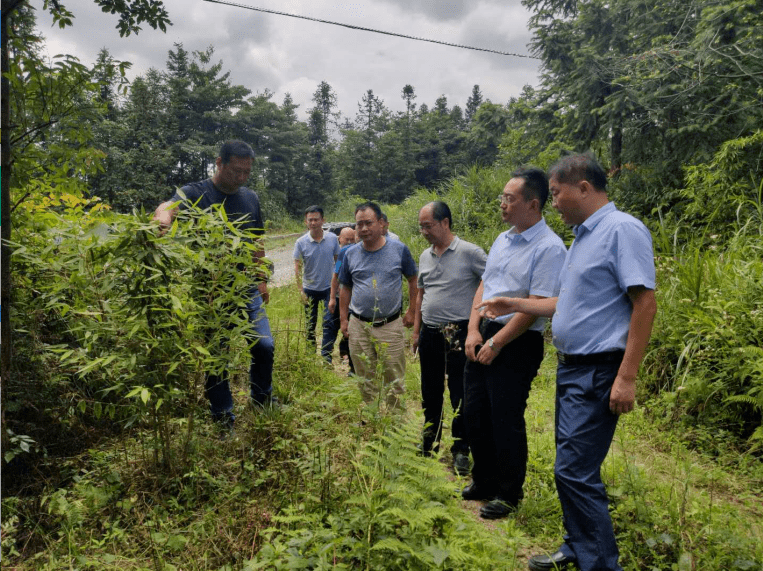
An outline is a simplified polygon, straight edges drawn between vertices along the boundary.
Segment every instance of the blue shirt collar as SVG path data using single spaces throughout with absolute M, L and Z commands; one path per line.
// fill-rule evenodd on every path
M 532 241 L 536 236 L 543 232 L 547 225 L 543 216 L 538 222 L 521 233 L 517 232 L 516 227 L 512 226 L 506 234 L 506 239 L 509 241 L 513 241 L 515 236 L 520 237 L 523 241 L 528 242 Z
M 573 227 L 573 232 L 576 238 L 583 229 L 590 233 L 600 221 L 609 214 L 617 210 L 614 202 L 610 201 L 605 205 L 591 215 L 582 223 Z

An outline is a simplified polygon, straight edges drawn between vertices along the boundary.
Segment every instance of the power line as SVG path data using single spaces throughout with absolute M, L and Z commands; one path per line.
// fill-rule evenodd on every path
M 203 0 L 207 2 L 220 4 L 266 13 L 273 14 L 338 26 L 360 31 L 369 32 L 412 40 L 433 43 L 453 47 L 497 54 L 501 55 L 532 59 L 541 59 L 532 55 L 507 52 L 458 44 L 442 41 L 412 36 L 398 33 L 379 30 L 337 22 L 300 15 L 287 13 L 268 9 L 250 6 L 222 0 Z

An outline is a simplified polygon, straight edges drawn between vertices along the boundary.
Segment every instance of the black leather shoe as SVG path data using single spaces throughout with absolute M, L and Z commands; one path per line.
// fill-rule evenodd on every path
M 575 558 L 565 556 L 563 552 L 560 550 L 549 556 L 545 555 L 538 555 L 534 556 L 529 559 L 528 566 L 531 571 L 549 571 L 565 569 L 571 566 L 577 567 L 577 563 Z
M 494 499 L 480 508 L 480 517 L 491 520 L 504 518 L 516 510 L 516 506 L 500 499 Z
M 467 476 L 470 472 L 471 469 L 468 455 L 461 453 L 456 453 L 454 457 L 453 467 L 456 474 L 460 476 Z
M 476 483 L 472 482 L 461 490 L 461 495 L 464 500 L 489 500 L 493 499 L 495 494 L 492 490 L 488 490 L 478 487 Z

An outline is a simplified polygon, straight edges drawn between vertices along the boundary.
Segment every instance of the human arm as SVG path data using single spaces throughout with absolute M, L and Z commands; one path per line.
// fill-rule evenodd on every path
M 269 293 L 267 283 L 269 275 L 273 269 L 273 264 L 265 255 L 265 250 L 260 241 L 258 241 L 259 247 L 254 250 L 252 257 L 257 273 L 256 277 L 258 284 L 258 291 L 261 296 L 263 303 L 269 303 Z
M 342 333 L 345 338 L 349 338 L 348 326 L 349 324 L 349 306 L 352 294 L 352 287 L 342 284 L 341 284 L 339 297 L 340 311 L 340 328 Z
M 412 348 L 414 355 L 416 354 L 418 350 L 419 338 L 421 330 L 422 322 L 421 308 L 424 292 L 424 288 L 418 288 L 418 290 L 415 302 L 415 311 L 413 331 Z
M 328 306 L 328 310 L 333 314 L 336 309 L 337 297 L 339 293 L 339 286 L 338 275 L 335 271 L 332 275 L 330 295 L 330 298 Z
M 409 302 L 409 307 L 403 317 L 403 323 L 405 327 L 413 327 L 415 318 L 415 310 L 418 294 L 417 279 L 417 275 L 410 276 L 406 276 L 408 284 Z
M 477 310 L 480 316 L 492 319 L 498 316 L 518 312 L 539 317 L 553 317 L 556 310 L 557 297 L 541 297 L 532 295 L 528 298 L 495 297 L 484 301 L 480 299 L 478 304 L 475 296 L 475 303 L 474 310 Z
M 501 330 L 500 330 L 492 337 L 493 343 L 492 349 L 486 341 L 477 354 L 475 360 L 485 365 L 489 365 L 500 352 L 503 347 L 511 342 L 527 331 L 537 319 L 536 315 L 518 312 L 514 313 Z M 545 299 L 538 296 L 530 296 L 530 299 Z
M 484 286 L 481 280 L 473 300 L 470 315 L 467 333 L 467 337 L 465 341 L 465 350 L 467 358 L 471 361 L 476 361 L 476 348 L 482 345 L 483 339 L 479 330 L 479 326 L 481 318 L 480 313 L 477 307 L 481 302 Z
M 174 201 L 168 201 L 160 204 L 155 211 L 152 220 L 159 222 L 160 233 L 164 234 L 172 224 L 173 221 L 178 212 L 179 208 L 176 204 L 173 208 Z
M 306 303 L 307 300 L 306 295 L 304 292 L 302 280 L 302 259 L 295 258 L 294 262 L 295 276 L 295 280 L 296 286 L 300 295 L 302 303 Z
M 648 344 L 657 307 L 654 289 L 648 289 L 642 286 L 628 288 L 628 294 L 633 306 L 624 356 L 611 390 L 610 397 L 610 410 L 615 414 L 623 414 L 633 411 L 635 400 L 636 376 Z

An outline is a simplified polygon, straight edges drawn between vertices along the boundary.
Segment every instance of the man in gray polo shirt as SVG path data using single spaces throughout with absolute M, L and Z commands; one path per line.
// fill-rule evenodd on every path
M 399 398 L 404 391 L 405 353 L 404 326 L 412 326 L 414 319 L 414 305 L 417 293 L 416 282 L 417 274 L 416 265 L 407 246 L 400 241 L 384 238 L 381 211 L 377 203 L 367 202 L 358 206 L 355 211 L 356 229 L 362 242 L 348 248 L 339 275 L 340 289 L 340 317 L 342 334 L 349 338 L 351 357 L 357 373 L 362 397 L 366 403 L 374 402 L 382 388 L 388 409 L 400 407 Z M 401 281 L 403 276 L 408 283 L 411 305 L 402 318 L 402 294 Z M 382 379 L 377 379 L 377 364 L 382 362 Z
M 322 227 L 324 222 L 323 209 L 318 206 L 311 206 L 306 209 L 305 220 L 308 231 L 295 242 L 294 253 L 296 282 L 306 309 L 307 340 L 315 345 L 318 307 L 323 302 L 324 309 L 321 354 L 328 363 L 332 363 L 332 352 L 338 329 L 338 324 L 329 308 L 331 284 L 334 265 L 340 248 L 337 237 L 333 232 L 324 232 Z
M 472 302 L 484 271 L 487 256 L 482 248 L 459 238 L 452 233 L 452 217 L 450 209 L 444 202 L 436 201 L 426 205 L 419 211 L 419 225 L 421 233 L 431 246 L 420 255 L 417 302 L 413 334 L 413 349 L 420 355 L 422 402 L 425 420 L 422 447 L 423 454 L 427 455 L 439 445 L 442 425 L 443 394 L 446 374 L 452 408 L 455 412 L 451 429 L 454 442 L 451 448 L 454 469 L 460 476 L 469 473 L 469 448 L 466 438 L 463 416 L 463 398 L 464 394 L 463 375 L 466 358 L 464 345 L 467 334 Z

